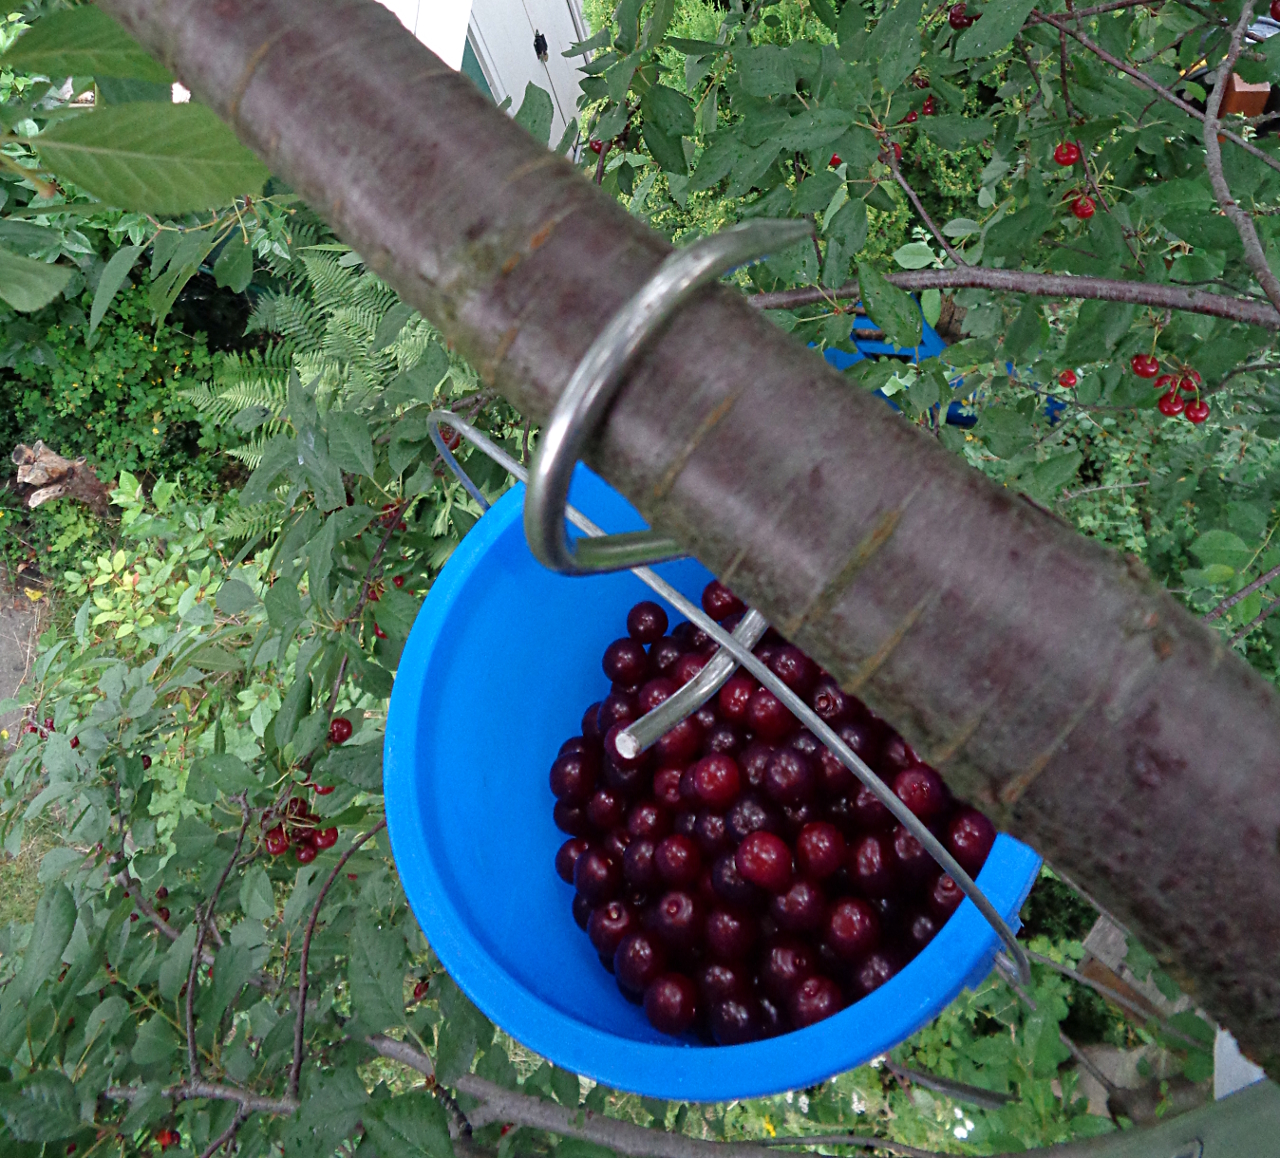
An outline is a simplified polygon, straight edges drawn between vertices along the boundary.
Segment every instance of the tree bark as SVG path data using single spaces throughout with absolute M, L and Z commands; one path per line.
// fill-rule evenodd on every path
M 961 795 L 978 802 L 1110 906 L 1273 1074 L 1280 1072 L 1280 714 L 1276 691 L 1179 605 L 1138 563 L 1085 538 L 968 467 L 768 323 L 733 290 L 716 286 L 693 301 L 638 363 L 590 454 L 590 462 L 642 510 L 899 728 Z M 422 310 L 525 415 L 543 420 L 591 339 L 662 261 L 668 244 L 523 131 L 369 0 L 101 0 L 201 99 L 207 102 L 410 302 Z

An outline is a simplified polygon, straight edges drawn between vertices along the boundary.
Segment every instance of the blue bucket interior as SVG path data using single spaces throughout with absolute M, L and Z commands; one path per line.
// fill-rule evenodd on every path
M 427 939 L 452 977 L 485 1015 L 523 1044 L 559 1065 L 612 1087 L 658 1098 L 711 1101 L 764 1095 L 813 1084 L 883 1053 L 933 1018 L 965 987 L 979 983 L 991 970 L 998 940 L 967 899 L 921 954 L 880 989 L 830 1019 L 778 1038 L 726 1048 L 666 1037 L 650 1027 L 641 1009 L 625 1000 L 571 915 L 572 889 L 554 873 L 553 856 L 565 837 L 553 825 L 548 770 L 562 741 L 577 732 L 583 709 L 609 691 L 599 658 L 609 642 L 625 633 L 626 610 L 652 593 L 631 573 L 569 579 L 542 568 L 528 551 L 522 528 L 523 485 L 501 498 L 462 541 L 432 588 L 403 651 L 391 701 L 384 748 L 386 806 L 393 853 L 408 899 Z M 1013 922 L 1038 872 L 1039 858 L 1031 849 L 1002 833 L 977 882 L 1002 914 Z M 645 526 L 624 498 L 579 466 L 570 501 L 611 533 Z M 656 569 L 695 603 L 711 575 L 701 564 L 685 559 Z

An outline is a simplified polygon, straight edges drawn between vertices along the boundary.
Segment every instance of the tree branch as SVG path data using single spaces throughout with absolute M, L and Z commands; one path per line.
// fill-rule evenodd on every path
M 892 272 L 886 279 L 901 289 L 916 291 L 929 288 L 973 287 L 1028 295 L 1116 301 L 1203 314 L 1273 329 L 1280 329 L 1280 314 L 1269 304 L 1166 285 L 1062 274 L 1049 274 L 968 266 L 953 269 Z M 861 297 L 856 280 L 836 288 L 810 287 L 748 296 L 747 301 L 758 309 L 793 309 L 822 302 Z
M 267 1097 L 234 1087 L 198 1080 L 179 1083 L 164 1090 L 161 1096 L 176 1101 L 203 1099 L 237 1102 L 245 1114 L 258 1112 L 289 1117 L 299 1109 L 299 1102 L 295 1099 L 284 1099 Z M 108 1087 L 103 1094 L 111 1100 L 132 1102 L 150 1095 L 150 1091 L 144 1087 Z
M 1243 640 L 1267 619 L 1275 611 L 1280 609 L 1280 598 L 1276 598 L 1263 609 L 1252 621 L 1230 638 L 1228 646 L 1234 646 Z
M 895 179 L 906 194 L 928 228 L 945 252 L 957 266 L 965 267 L 969 265 L 963 255 L 950 244 L 930 216 L 915 191 L 902 175 L 894 152 L 891 148 L 888 152 L 888 162 Z
M 247 1117 L 246 1113 L 243 1108 L 236 1114 L 232 1122 L 217 1139 L 208 1146 L 202 1154 L 200 1158 L 213 1158 L 217 1151 L 230 1143 Z
M 321 908 L 333 883 L 351 856 L 371 838 L 387 826 L 385 816 L 378 824 L 357 838 L 338 860 L 331 871 L 315 901 L 305 933 L 300 956 L 300 967 L 293 1051 L 287 1087 L 289 1097 L 296 1099 L 303 1054 L 306 999 L 308 984 L 308 963 L 310 946 Z
M 1259 589 L 1280 576 L 1280 566 L 1276 566 L 1254 581 L 1239 591 L 1223 600 L 1213 609 L 1202 617 L 1203 621 L 1208 622 L 1216 620 L 1237 604 L 1245 599 Z
M 1205 163 L 1218 206 L 1235 226 L 1242 242 L 1246 262 L 1273 305 L 1280 311 L 1280 281 L 1271 270 L 1252 219 L 1234 200 L 1225 177 L 1219 140 L 1220 114 L 1230 78 L 1243 47 L 1243 39 L 1253 15 L 1253 0 L 1246 0 L 1232 33 L 1227 55 L 1219 69 L 1219 79 L 1207 103 L 1204 124 Z
M 980 1088 L 956 1081 L 901 1066 L 886 1057 L 883 1063 L 888 1070 L 903 1083 L 913 1083 L 960 1102 L 976 1106 L 983 1109 L 998 1110 L 1019 1099 L 1012 1095 Z

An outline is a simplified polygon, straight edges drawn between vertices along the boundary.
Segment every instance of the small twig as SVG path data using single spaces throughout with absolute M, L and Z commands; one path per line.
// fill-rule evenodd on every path
M 527 466 L 529 461 L 529 439 L 531 424 L 531 419 L 526 419 L 523 429 L 521 448 L 521 464 Z
M 407 1041 L 399 1041 L 381 1034 L 366 1036 L 365 1042 L 381 1056 L 388 1058 L 415 1070 L 427 1079 L 427 1084 L 449 1114 L 453 1122 L 451 1133 L 461 1137 L 469 1137 L 472 1133 L 472 1127 L 466 1115 L 449 1092 L 437 1084 L 432 1059 Z
M 1076 119 L 1069 92 L 1067 70 L 1069 55 L 1065 30 L 1060 29 L 1060 57 L 1059 61 L 1060 69 L 1060 78 L 1065 108 L 1066 117 L 1069 124 Z
M 1280 598 L 1276 598 L 1263 609 L 1252 621 L 1230 638 L 1228 646 L 1234 646 L 1243 640 L 1274 612 L 1280 609 Z
M 1207 104 L 1204 119 L 1205 166 L 1219 207 L 1235 226 L 1242 243 L 1246 262 L 1273 305 L 1280 311 L 1280 281 L 1271 270 L 1252 219 L 1237 203 L 1231 194 L 1224 172 L 1219 137 L 1221 108 L 1233 70 L 1243 48 L 1243 38 L 1253 15 L 1253 0 L 1246 0 L 1232 34 L 1227 55 L 1219 70 L 1219 81 Z
M 947 255 L 958 266 L 965 266 L 969 264 L 965 259 L 947 240 L 930 216 L 915 191 L 902 175 L 896 157 L 891 149 L 888 154 L 888 162 L 896 181 L 907 195 L 918 213 L 934 237 Z
M 1093 1062 L 1084 1053 L 1068 1035 L 1059 1028 L 1059 1038 L 1062 1043 L 1069 1051 L 1079 1066 L 1087 1072 L 1109 1093 L 1114 1092 L 1117 1088 Z
M 194 1081 L 200 1078 L 200 1069 L 194 1022 L 194 1000 L 205 937 L 208 925 L 213 916 L 218 897 L 238 858 L 251 818 L 246 795 L 242 792 L 236 799 L 242 808 L 243 819 L 234 850 L 218 879 L 214 889 L 202 912 L 198 905 L 196 910 L 197 932 L 188 978 L 185 1005 L 185 1019 L 187 1039 L 188 1065 Z
M 1036 87 L 1036 94 L 1035 99 L 1039 99 L 1041 95 L 1041 83 L 1039 75 L 1031 56 L 1030 51 L 1020 31 L 1015 38 L 1017 44 Z M 1057 116 L 1051 113 L 1050 115 Z
M 611 142 L 602 142 L 601 148 L 594 178 L 594 184 L 598 186 L 602 184 L 606 157 L 612 146 Z
M 1276 566 L 1241 590 L 1223 600 L 1213 609 L 1202 617 L 1203 622 L 1214 621 L 1259 589 L 1280 576 L 1280 566 Z
M 1150 480 L 1144 480 L 1136 482 L 1102 485 L 1083 488 L 1077 491 L 1064 494 L 1058 501 L 1067 502 L 1087 494 L 1105 491 L 1143 488 L 1148 486 Z
M 935 1075 L 922 1072 L 898 1065 L 886 1057 L 883 1064 L 892 1074 L 903 1082 L 912 1083 L 941 1094 L 954 1100 L 984 1109 L 998 1110 L 1019 1099 L 1012 1095 L 984 1089 Z
M 234 1138 L 240 1127 L 246 1119 L 247 1115 L 242 1107 L 226 1130 L 202 1152 L 201 1158 L 212 1158 L 219 1149 L 229 1145 Z
M 386 827 L 385 816 L 377 825 L 358 837 L 337 861 L 322 888 L 314 904 L 304 937 L 301 952 L 293 1053 L 288 1082 L 288 1097 L 297 1098 L 304 1040 L 304 1027 L 308 978 L 309 949 L 321 908 L 333 883 L 351 856 L 372 837 Z
M 237 1102 L 244 1113 L 265 1113 L 289 1117 L 300 1107 L 297 1099 L 282 1099 L 266 1097 L 235 1087 L 201 1081 L 188 1081 L 179 1083 L 163 1091 L 161 1096 L 175 1101 L 202 1099 Z M 153 1091 L 143 1087 L 108 1087 L 103 1094 L 111 1100 L 132 1102 L 151 1095 Z

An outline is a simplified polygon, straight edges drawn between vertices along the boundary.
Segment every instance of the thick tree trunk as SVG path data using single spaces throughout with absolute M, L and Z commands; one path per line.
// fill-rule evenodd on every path
M 773 327 L 729 288 L 712 289 L 688 306 L 637 368 L 591 454 L 591 462 L 660 528 L 672 534 L 906 734 L 961 794 L 980 802 L 1129 922 L 1206 1008 L 1230 1027 L 1252 1055 L 1280 1072 L 1280 709 L 1276 691 L 1179 606 L 1137 563 L 1091 542 L 965 465 Z M 594 335 L 662 260 L 668 245 L 529 136 L 368 0 L 101 0 L 201 98 L 213 106 L 269 165 L 320 210 L 373 267 L 438 325 L 510 400 L 533 419 L 543 419 Z

